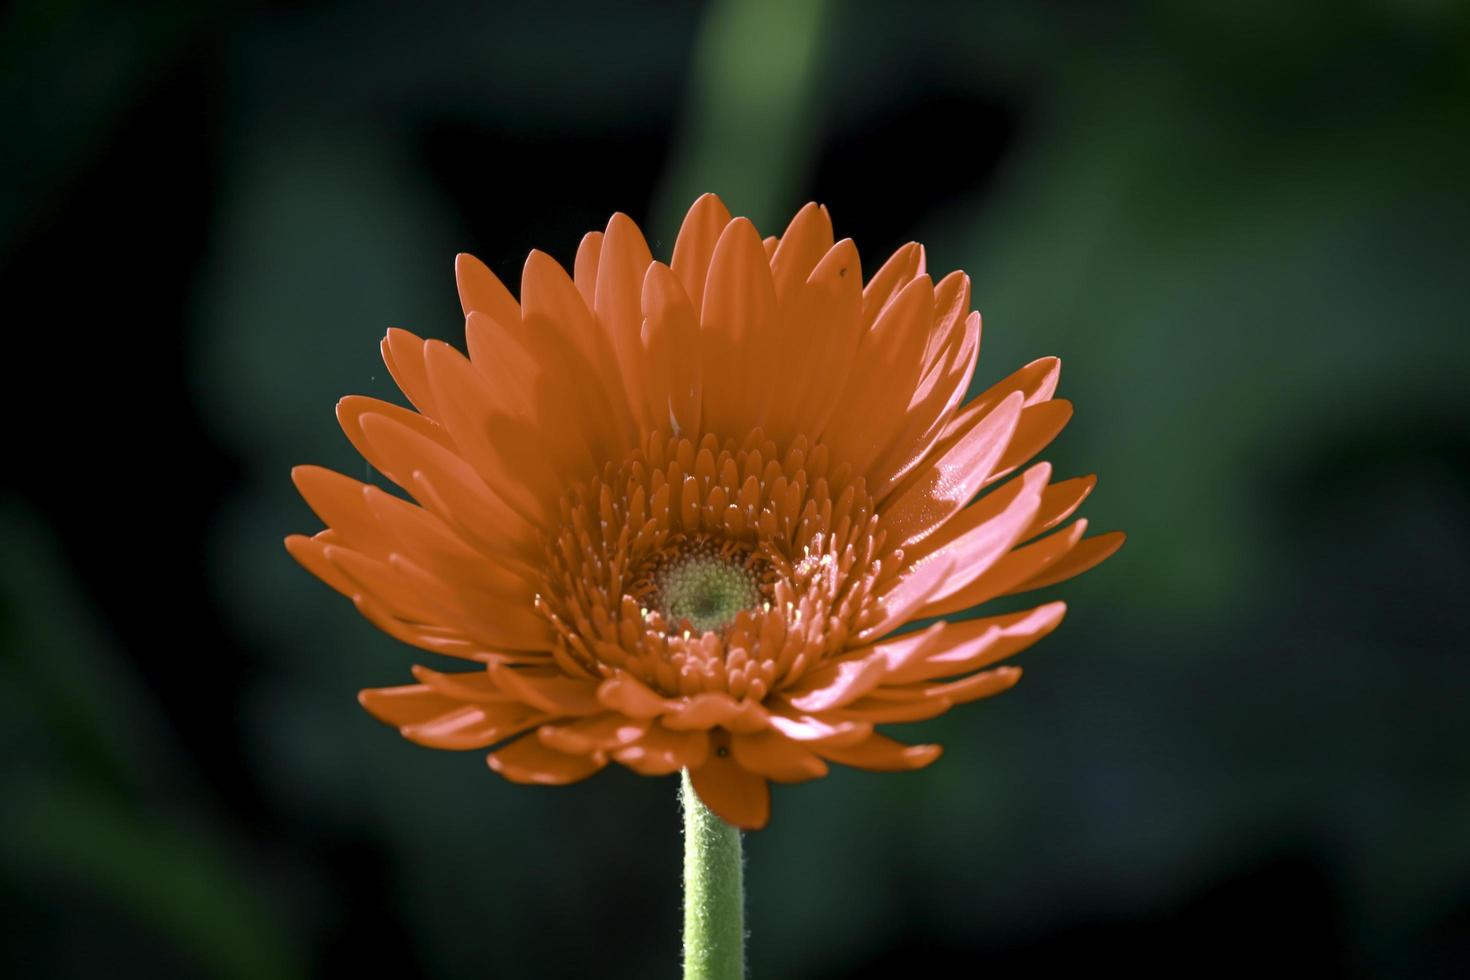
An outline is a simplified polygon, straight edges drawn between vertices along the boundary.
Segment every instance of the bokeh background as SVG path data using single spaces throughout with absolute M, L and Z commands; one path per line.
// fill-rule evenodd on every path
M 0 14 L 0 273 L 3 277 L 6 472 L 0 507 L 0 974 L 19 977 L 656 977 L 676 974 L 679 916 L 676 783 L 612 771 L 571 789 L 516 788 L 487 773 L 480 756 L 415 749 L 356 707 L 358 687 L 401 683 L 418 654 L 382 636 L 284 554 L 282 536 L 318 526 L 287 480 L 290 465 L 309 461 L 364 475 L 332 416 L 339 394 L 394 396 L 376 348 L 388 325 L 460 341 L 452 255 L 472 250 L 510 283 L 533 246 L 569 262 L 581 233 L 627 211 L 665 257 L 685 206 L 708 189 L 773 234 L 806 199 L 823 200 L 870 270 L 911 237 L 927 242 L 932 270 L 968 269 L 986 325 L 977 389 L 1040 354 L 1060 354 L 1077 417 L 1048 455 L 1061 474 L 1102 473 L 1086 515 L 1132 536 L 1117 559 L 1059 590 L 1073 609 L 1061 632 L 1023 656 L 1028 676 L 1014 692 L 922 726 L 949 747 L 941 764 L 917 776 L 852 773 L 777 792 L 772 826 L 748 839 L 752 976 L 770 979 L 986 974 L 995 979 L 1121 967 L 1131 975 L 1470 976 L 1470 268 L 1470 16 L 1455 2 L 928 3 L 816 2 L 134 4 L 17 0 Z

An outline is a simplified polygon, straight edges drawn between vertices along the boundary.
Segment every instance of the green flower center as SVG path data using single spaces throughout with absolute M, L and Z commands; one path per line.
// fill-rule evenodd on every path
M 658 572 L 657 585 L 661 611 L 671 624 L 686 622 L 697 632 L 717 632 L 731 625 L 741 611 L 759 608 L 763 598 L 753 571 L 741 563 L 703 551 L 694 551 L 672 562 Z

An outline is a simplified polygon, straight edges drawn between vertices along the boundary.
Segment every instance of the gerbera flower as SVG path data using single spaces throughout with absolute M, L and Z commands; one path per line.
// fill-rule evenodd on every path
M 581 242 L 572 276 L 540 251 L 526 260 L 518 301 L 481 262 L 462 254 L 456 265 L 469 353 L 395 329 L 381 343 L 385 364 L 415 410 L 356 395 L 339 402 L 338 419 L 355 448 L 415 502 L 316 466 L 297 467 L 292 476 L 327 530 L 286 540 L 290 553 L 384 631 L 412 645 L 476 665 L 458 673 L 414 667 L 415 684 L 362 691 L 362 705 L 416 743 L 442 749 L 489 749 L 489 767 L 516 783 L 571 784 L 614 762 L 649 776 L 687 770 L 702 801 L 733 826 L 758 829 L 769 819 L 769 783 L 821 778 L 832 762 L 872 770 L 912 770 L 934 761 L 940 746 L 898 743 L 874 726 L 923 719 L 1011 687 L 1021 670 L 993 666 L 1057 627 L 1063 604 L 904 631 L 905 625 L 1060 581 L 1094 566 L 1119 547 L 1121 533 L 1084 538 L 1085 520 L 1057 529 L 1091 490 L 1092 477 L 1053 482 L 1046 462 L 1020 469 L 1061 430 L 1072 407 L 1054 396 L 1060 362 L 1038 359 L 965 404 L 981 337 L 968 277 L 958 271 L 933 282 L 919 244 L 902 247 L 864 285 L 855 244 L 835 241 L 826 209 L 807 204 L 780 238 L 765 238 L 708 194 L 688 212 L 668 265 L 655 261 L 637 226 L 621 213 Z

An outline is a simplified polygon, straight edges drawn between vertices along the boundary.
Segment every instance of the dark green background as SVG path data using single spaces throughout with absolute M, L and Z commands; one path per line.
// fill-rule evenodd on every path
M 946 743 L 946 758 L 921 775 L 851 773 L 777 792 L 772 826 L 748 839 L 752 975 L 759 978 L 1073 974 L 1454 977 L 1470 973 L 1470 510 L 1470 185 L 1470 19 L 1459 3 L 953 3 L 479 4 L 446 2 L 183 7 L 19 1 L 0 12 L 0 268 L 3 278 L 6 480 L 0 495 L 0 974 L 28 977 L 660 977 L 677 971 L 679 851 L 674 783 L 613 771 L 570 789 L 517 788 L 487 773 L 481 757 L 413 748 L 356 707 L 358 687 L 401 683 L 419 654 L 380 635 L 284 555 L 281 537 L 318 526 L 287 481 L 290 465 L 310 461 L 365 475 L 331 415 L 341 393 L 390 394 L 376 343 L 390 324 L 459 341 L 452 255 L 472 250 L 512 283 L 530 247 L 569 261 L 581 233 L 626 210 L 666 257 L 682 208 L 708 189 L 773 233 L 805 199 L 823 200 L 871 268 L 909 237 L 927 242 L 932 270 L 968 269 L 986 325 L 977 386 L 1041 354 L 1060 354 L 1077 417 L 1048 455 L 1062 475 L 1101 473 L 1085 515 L 1131 536 L 1119 558 L 1054 592 L 1073 609 L 1060 633 L 1026 654 L 1019 688 L 907 732 Z

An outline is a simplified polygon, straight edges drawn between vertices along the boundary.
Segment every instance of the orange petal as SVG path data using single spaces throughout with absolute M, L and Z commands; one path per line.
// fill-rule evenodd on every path
M 905 745 L 880 734 L 875 734 L 859 744 L 840 748 L 826 745 L 819 749 L 820 754 L 832 761 L 857 768 L 878 771 L 903 771 L 923 768 L 937 759 L 943 751 L 940 745 Z
M 986 482 L 990 483 L 1003 479 L 1029 460 L 1044 448 L 1060 433 L 1072 416 L 1073 408 L 1069 401 L 1062 399 L 1053 399 L 1024 408 L 1010 444 Z
M 582 379 L 586 384 L 600 387 L 602 398 L 615 416 L 607 421 L 619 436 L 618 457 L 634 446 L 634 429 L 628 396 L 619 373 L 609 368 L 618 363 L 610 339 L 600 326 L 570 278 L 556 261 L 539 251 L 532 251 L 528 257 L 522 276 L 522 308 L 524 325 L 530 330 L 547 332 L 562 339 L 575 352 L 579 363 L 591 366 Z
M 584 755 L 599 751 L 609 751 L 629 745 L 643 736 L 649 725 L 648 720 L 637 721 L 615 712 L 586 717 L 564 725 L 544 725 L 538 729 L 537 735 L 546 746 L 567 754 Z
M 848 382 L 862 337 L 861 306 L 862 302 L 860 258 L 851 240 L 842 240 L 824 255 L 787 308 L 783 308 L 783 331 L 789 354 L 774 367 L 773 387 L 783 394 L 772 403 L 765 422 L 773 438 L 786 441 L 800 433 L 809 437 L 825 428 Z
M 700 433 L 702 417 L 703 371 L 700 359 L 700 329 L 697 315 L 677 278 L 669 267 L 654 262 L 648 269 L 644 279 L 641 304 L 645 319 L 643 340 L 647 354 L 647 415 L 659 429 L 667 425 L 674 435 Z
M 1013 493 L 999 492 L 984 499 L 963 513 L 990 502 L 990 509 L 1000 507 L 989 519 L 974 524 L 936 553 L 934 558 L 949 557 L 952 561 L 951 574 L 930 594 L 926 601 L 938 602 L 962 589 L 983 574 L 1014 547 L 1034 520 L 1050 468 L 1044 464 L 1030 470 L 1024 478 L 1012 482 L 1019 485 Z M 998 498 L 991 504 L 990 497 Z
M 777 243 L 770 260 L 773 281 L 778 303 L 785 309 L 794 302 L 798 291 L 803 287 L 817 264 L 833 246 L 834 240 L 830 218 L 825 209 L 814 203 L 809 203 L 798 211 Z
M 1032 526 L 1027 529 L 1021 540 L 1028 540 L 1055 527 L 1072 515 L 1096 485 L 1097 479 L 1094 475 L 1060 481 L 1051 485 L 1043 492 L 1042 501 Z
M 1126 540 L 1126 535 L 1122 532 L 1115 531 L 1082 540 L 1064 556 L 1047 567 L 1040 573 L 1008 591 L 1014 593 L 1042 588 L 1060 582 L 1089 570 L 1117 552 Z
M 970 675 L 959 680 L 941 683 L 925 683 L 894 687 L 879 688 L 873 694 L 874 699 L 906 702 L 941 698 L 953 704 L 960 704 L 1001 693 L 1013 686 L 1021 678 L 1021 667 L 1007 666 Z
M 702 305 L 708 269 L 718 240 L 732 217 L 718 197 L 707 192 L 694 202 L 686 216 L 677 236 L 670 265 L 682 284 L 686 294 L 697 308 Z
M 600 325 L 609 338 L 624 385 L 629 395 L 629 406 L 641 432 L 667 421 L 659 415 L 649 418 L 644 408 L 645 402 L 638 394 L 645 389 L 647 369 L 643 353 L 641 335 L 643 319 L 641 296 L 645 275 L 652 261 L 652 256 L 641 232 L 626 214 L 615 213 L 610 220 L 603 240 L 598 268 L 593 309 Z
M 703 765 L 690 771 L 690 777 L 695 791 L 708 808 L 728 824 L 746 830 L 756 830 L 765 826 L 770 816 L 770 795 L 769 786 L 765 778 L 742 767 L 727 755 L 711 753 Z
M 712 728 L 718 726 L 741 732 L 759 731 L 767 726 L 767 713 L 759 703 L 747 700 L 737 701 L 724 691 L 709 691 L 688 697 L 679 706 L 662 717 L 662 723 L 668 728 L 676 731 Z
M 926 605 L 952 574 L 955 566 L 955 559 L 947 555 L 940 555 L 913 566 L 880 597 L 881 615 L 877 621 L 861 629 L 853 638 L 863 644 L 882 637 L 915 617 L 918 610 Z
M 603 705 L 634 718 L 653 718 L 673 710 L 676 704 L 660 696 L 638 679 L 624 672 L 620 672 L 615 676 L 602 682 L 597 691 L 597 698 Z
M 909 282 L 926 271 L 926 259 L 924 247 L 918 243 L 910 242 L 899 249 L 890 257 L 866 285 L 863 292 L 862 318 L 865 332 L 875 323 L 882 311 Z
M 934 291 L 928 276 L 917 276 L 888 303 L 871 329 L 864 334 L 854 367 L 836 411 L 823 438 L 832 446 L 834 457 L 850 463 L 858 472 L 866 472 L 904 426 L 907 409 L 923 368 L 922 354 L 933 319 Z
M 801 742 L 826 745 L 849 745 L 861 741 L 872 733 L 871 725 L 860 721 L 833 721 L 812 715 L 796 712 L 787 712 L 778 706 L 772 710 L 770 717 L 771 727 L 789 739 Z
M 392 540 L 384 531 L 363 497 L 364 483 L 318 466 L 305 465 L 295 467 L 291 471 L 292 479 L 301 494 L 316 515 L 328 526 L 333 528 L 355 547 L 376 554 L 385 553 Z
M 463 313 L 467 316 L 473 311 L 479 311 L 495 319 L 508 323 L 518 321 L 521 317 L 519 306 L 508 290 L 485 264 L 473 256 L 466 253 L 456 255 L 455 272 Z
M 519 669 L 501 664 L 490 664 L 487 668 L 490 677 L 506 694 L 549 713 L 577 717 L 602 713 L 603 707 L 596 697 L 596 686 L 589 681 L 565 676 L 558 670 Z
M 378 719 L 398 727 L 403 736 L 413 742 L 433 748 L 455 750 L 483 748 L 525 730 L 547 718 L 523 705 L 508 703 L 466 703 L 447 698 L 422 684 L 402 687 L 364 690 L 359 695 L 359 703 Z
M 644 775 L 666 775 L 685 768 L 693 770 L 704 764 L 709 755 L 709 733 L 705 731 L 674 732 L 655 724 L 635 743 L 617 750 L 613 754 L 613 758 L 630 769 Z
M 1066 611 L 1065 603 L 1055 602 L 1037 608 L 995 617 L 940 624 L 935 635 L 905 658 L 891 658 L 892 667 L 884 684 L 904 684 L 962 674 L 981 669 L 1013 655 L 1030 646 L 1054 630 L 1060 623 Z
M 523 784 L 564 785 L 579 781 L 600 771 L 606 764 L 606 759 L 600 752 L 589 756 L 564 754 L 547 747 L 536 737 L 528 735 L 487 756 L 487 761 L 491 769 L 510 781 Z
M 731 737 L 730 750 L 736 762 L 745 769 L 781 783 L 799 783 L 826 776 L 828 769 L 823 760 L 810 750 L 770 730 L 749 734 L 736 734 Z
M 763 369 L 773 352 L 763 343 L 772 335 L 778 312 L 771 273 L 756 230 L 746 218 L 731 220 L 722 233 L 712 254 L 700 312 L 704 423 L 707 430 L 726 438 L 749 431 L 753 419 L 759 419 L 772 392 L 769 385 L 760 383 L 770 376 Z
M 895 501 L 885 509 L 884 523 L 892 542 L 899 547 L 907 547 L 921 540 L 942 525 L 967 504 L 988 478 L 1010 442 L 1022 412 L 1023 395 L 1019 392 L 1014 392 L 989 413 L 978 418 L 969 430 L 959 435 L 950 449 L 932 462 L 920 467 L 912 485 L 898 495 Z
M 1082 538 L 1087 526 L 1086 519 L 1079 519 L 1068 528 L 1011 551 L 966 586 L 938 601 L 932 602 L 918 611 L 919 616 L 936 616 L 945 615 L 980 604 L 1015 589 L 1072 550 Z
M 574 283 L 589 310 L 594 307 L 596 292 L 596 285 L 604 234 L 598 231 L 592 231 L 585 234 L 579 245 L 574 261 L 573 274 Z
M 380 346 L 383 360 L 395 382 L 412 404 L 422 413 L 432 418 L 435 414 L 435 403 L 428 385 L 424 362 L 424 341 L 412 333 L 396 328 L 390 328 Z

